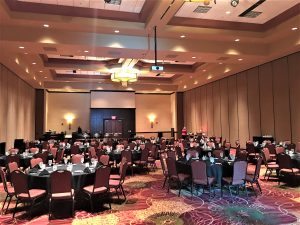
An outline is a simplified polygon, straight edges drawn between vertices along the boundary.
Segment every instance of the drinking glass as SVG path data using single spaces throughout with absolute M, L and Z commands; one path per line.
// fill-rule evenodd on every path
M 81 162 L 83 165 L 84 161 L 84 157 L 81 158 Z
M 48 164 L 51 168 L 52 164 L 52 160 L 48 160 Z
M 67 164 L 68 160 L 67 158 L 64 158 L 64 163 Z
M 53 165 L 53 171 L 56 171 L 57 169 L 57 165 Z

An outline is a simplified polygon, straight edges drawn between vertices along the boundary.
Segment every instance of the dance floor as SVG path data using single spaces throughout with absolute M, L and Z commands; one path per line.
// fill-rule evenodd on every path
M 220 192 L 216 190 L 216 196 L 211 198 L 206 194 L 201 195 L 200 191 L 191 198 L 189 191 L 183 189 L 181 197 L 177 197 L 178 191 L 174 189 L 168 194 L 166 189 L 162 189 L 163 178 L 160 168 L 155 172 L 150 172 L 150 174 L 138 175 L 131 177 L 128 176 L 124 185 L 127 196 L 127 201 L 117 201 L 117 196 L 113 195 L 114 201 L 112 205 L 112 210 L 101 210 L 96 213 L 90 213 L 86 211 L 77 211 L 74 218 L 55 220 L 48 221 L 47 208 L 38 207 L 34 213 L 35 217 L 30 221 L 23 211 L 18 212 L 16 222 L 11 219 L 12 215 L 10 210 L 8 214 L 0 216 L 0 224 L 10 224 L 14 222 L 18 224 L 38 225 L 45 224 L 72 224 L 76 225 L 83 224 L 103 224 L 107 225 L 124 224 L 139 225 L 170 224 L 175 225 L 186 224 L 190 225 L 197 224 L 257 224 L 264 225 L 287 224 L 300 224 L 300 188 L 293 188 L 282 186 L 278 187 L 275 180 L 267 182 L 263 180 L 260 181 L 263 190 L 263 194 L 256 197 L 250 190 L 248 199 L 243 191 L 240 196 L 231 198 L 228 191 L 225 191 L 223 198 L 220 198 Z M 5 195 L 1 186 L 1 208 Z M 15 206 L 13 201 L 11 207 Z

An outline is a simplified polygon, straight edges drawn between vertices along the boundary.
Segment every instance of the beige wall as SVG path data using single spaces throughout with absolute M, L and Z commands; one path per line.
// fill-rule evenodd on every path
M 45 120 L 46 122 L 46 130 L 54 130 L 58 132 L 65 131 L 69 132 L 76 131 L 79 125 L 83 130 L 90 129 L 90 93 L 60 93 L 48 92 L 46 95 L 46 107 L 47 115 Z M 171 102 L 171 95 L 151 94 L 135 94 L 136 116 L 136 132 L 155 132 L 152 134 L 142 134 L 146 137 L 157 135 L 157 131 L 169 131 L 176 123 L 175 121 L 176 103 L 173 95 L 172 105 Z M 72 113 L 75 117 L 71 131 L 68 130 L 68 125 L 64 117 L 67 113 Z M 157 116 L 156 117 L 153 128 L 151 128 L 148 117 L 151 113 Z M 166 137 L 171 136 L 168 133 Z
M 234 143 L 238 138 L 244 147 L 246 140 L 252 139 L 253 136 L 269 134 L 273 135 L 277 141 L 287 140 L 291 140 L 296 143 L 300 140 L 300 72 L 300 52 L 293 54 L 237 74 L 185 92 L 184 95 L 184 122 L 189 131 L 205 131 L 210 135 L 220 135 Z
M 77 130 L 79 125 L 83 130 L 90 130 L 90 93 L 60 93 L 48 92 L 46 100 L 47 98 L 46 106 L 47 110 L 46 123 L 46 129 L 55 131 L 60 132 L 65 132 L 65 131 L 69 134 Z M 74 119 L 70 131 L 67 122 L 65 118 L 66 114 L 70 114 L 74 115 Z
M 13 147 L 14 139 L 34 140 L 35 118 L 35 90 L 16 75 L 1 64 L 0 65 L 0 124 L 1 128 L 0 135 L 0 142 L 6 142 L 6 149 Z

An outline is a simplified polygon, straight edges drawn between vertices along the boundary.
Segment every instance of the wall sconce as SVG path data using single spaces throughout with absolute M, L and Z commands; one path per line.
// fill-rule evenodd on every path
M 71 130 L 71 125 L 75 117 L 73 114 L 66 114 L 64 117 L 66 120 L 69 126 L 69 130 Z
M 156 119 L 156 115 L 152 114 L 151 113 L 148 117 L 149 120 L 151 125 L 151 128 L 153 128 L 155 119 Z

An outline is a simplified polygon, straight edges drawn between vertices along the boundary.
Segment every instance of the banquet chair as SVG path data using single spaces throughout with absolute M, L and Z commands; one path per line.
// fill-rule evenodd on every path
M 54 148 L 50 148 L 50 153 L 52 154 L 54 161 L 56 158 L 58 149 L 53 147 Z
M 282 177 L 287 176 L 295 176 L 298 172 L 299 174 L 299 169 L 297 168 L 293 168 L 293 163 L 291 159 L 290 155 L 283 153 L 277 156 L 279 168 L 279 174 L 278 172 L 279 177 L 278 181 L 278 185 L 280 185 L 280 181 L 282 180 Z
M 30 148 L 30 153 L 37 154 L 39 152 L 39 148 L 37 148 L 33 147 L 35 148 Z
M 96 159 L 97 158 L 96 151 L 94 147 L 90 147 L 88 151 L 89 156 L 90 160 L 92 159 Z
M 19 170 L 19 168 L 17 162 L 9 162 L 8 165 L 8 169 L 9 173 L 11 173 L 15 171 L 15 170 Z
M 41 158 L 44 164 L 47 164 L 48 155 L 48 151 L 44 151 L 43 153 L 38 153 L 32 156 L 35 158 Z
M 285 151 L 284 147 L 276 147 L 275 149 L 276 155 L 284 153 Z
M 30 161 L 30 167 L 33 168 L 37 165 L 40 165 L 38 164 L 44 161 L 40 158 L 32 158 Z
M 238 152 L 237 150 L 236 159 L 238 161 L 247 161 L 248 155 L 247 151 L 245 150 L 239 150 Z
M 273 170 L 277 170 L 276 171 L 278 177 L 278 173 L 277 172 L 279 168 L 279 165 L 275 162 L 271 161 L 269 150 L 268 148 L 264 148 L 262 151 L 263 160 L 266 167 L 266 171 L 264 176 L 264 180 L 266 176 L 268 172 L 269 172 L 267 180 L 268 180 L 273 171 Z
M 255 183 L 258 188 L 260 192 L 261 193 L 262 193 L 261 186 L 260 188 L 259 181 L 259 177 L 261 168 L 262 160 L 263 160 L 262 157 L 259 157 L 257 161 L 257 164 L 256 165 L 254 174 L 247 174 L 246 177 L 246 182 L 251 184 L 251 186 L 255 194 L 256 197 L 257 195 L 253 185 Z
M 124 157 L 123 157 L 120 163 L 119 170 L 119 174 L 112 174 L 110 175 L 110 179 L 114 179 L 117 180 L 121 179 L 123 168 L 124 170 L 124 165 L 126 161 L 127 163 L 127 159 Z M 126 169 L 127 170 L 128 167 L 127 165 Z M 126 172 L 125 170 L 125 175 L 126 173 L 127 171 Z
M 246 194 L 248 197 L 247 187 L 246 189 L 245 183 L 247 168 L 247 162 L 245 161 L 236 161 L 233 166 L 233 176 L 231 177 L 223 177 L 222 179 L 223 183 L 221 187 L 221 196 L 223 196 L 223 186 L 228 186 L 230 192 L 231 198 L 232 196 L 232 192 L 231 187 L 236 187 L 237 189 L 236 193 L 238 194 L 239 192 L 240 187 L 245 187 Z
M 105 166 L 109 166 L 109 155 L 100 155 L 98 159 L 99 163 L 100 162 Z
M 19 168 L 20 164 L 20 156 L 18 155 L 8 155 L 6 158 L 7 164 L 11 162 L 16 162 Z
M 170 158 L 174 158 L 172 159 L 176 160 L 176 156 L 175 151 L 171 150 L 168 150 L 167 153 L 167 157 Z
M 147 168 L 148 162 L 149 149 L 147 148 L 145 148 L 145 149 L 141 151 L 141 156 L 140 160 L 134 161 L 134 164 L 138 165 L 141 168 Z
M 164 177 L 164 182 L 162 188 L 162 190 L 165 186 L 166 182 L 168 179 L 168 172 L 166 162 L 166 158 L 162 153 L 160 156 L 160 161 Z
M 75 144 L 71 146 L 71 150 L 70 151 L 71 155 L 79 154 L 79 145 L 75 145 Z
M 206 162 L 196 160 L 198 161 L 193 161 L 191 164 L 192 177 L 191 182 L 191 196 L 193 196 L 193 189 L 194 185 L 197 185 L 202 186 L 203 190 L 203 195 L 204 193 L 204 188 L 207 187 L 209 188 L 209 196 L 211 196 L 211 188 L 214 182 L 215 182 L 215 178 L 213 177 L 208 177 L 207 174 L 207 168 Z
M 247 141 L 246 144 L 246 149 L 248 156 L 249 160 L 252 160 L 257 158 L 259 154 L 257 152 L 256 154 L 254 143 L 251 141 Z
M 134 142 L 131 142 L 129 145 L 129 149 L 131 150 L 135 150 L 134 149 L 136 145 Z
M 84 159 L 84 156 L 80 154 L 76 154 L 72 156 L 72 164 L 81 164 L 82 163 L 81 160 Z
M 183 183 L 186 181 L 188 181 L 190 177 L 190 175 L 181 173 L 177 173 L 176 162 L 177 161 L 173 158 L 170 157 L 166 158 L 167 169 L 168 173 L 168 188 L 167 192 L 169 193 L 171 182 L 173 181 L 177 182 L 178 185 L 179 183 L 179 191 L 178 196 L 180 196 L 181 191 Z
M 43 141 L 42 144 L 42 149 L 49 149 L 49 145 L 47 141 Z
M 110 176 L 109 183 L 109 188 L 111 188 L 115 189 L 117 195 L 119 200 L 119 196 L 118 189 L 120 189 L 121 190 L 126 201 L 126 196 L 124 191 L 123 186 L 122 186 L 125 180 L 127 168 L 128 166 L 126 161 L 121 163 L 120 172 L 120 178 L 118 179 L 111 179 L 112 175 Z
M 55 163 L 59 164 L 62 160 L 64 156 L 64 151 L 66 150 L 63 149 L 61 150 L 59 150 L 56 155 L 56 158 Z
M 133 176 L 133 170 L 132 155 L 132 151 L 130 150 L 123 150 L 121 153 L 121 159 L 124 159 L 125 157 L 128 167 L 130 167 L 132 176 Z
M 88 196 L 88 200 L 90 201 L 91 210 L 92 212 L 94 211 L 94 207 L 93 202 L 94 196 L 98 196 L 106 197 L 108 194 L 110 197 L 109 187 L 110 169 L 111 171 L 110 167 L 106 166 L 104 167 L 100 167 L 96 169 L 95 174 L 94 184 L 92 185 L 87 186 L 83 188 L 83 193 L 84 193 Z M 109 198 L 109 206 L 111 210 L 111 205 L 110 200 Z
M 290 144 L 287 144 L 287 148 L 290 152 L 290 150 L 295 150 L 296 153 L 296 144 L 292 143 L 288 143 Z
M 214 150 L 213 153 L 214 157 L 218 158 L 222 158 L 221 155 L 224 155 L 223 150 L 219 149 L 221 150 Z
M 182 159 L 183 157 L 182 151 L 180 146 L 176 146 L 175 149 L 175 151 L 177 155 L 178 159 Z
M 275 160 L 276 158 L 276 152 L 275 145 L 270 143 L 268 143 L 264 146 L 269 149 L 269 154 L 271 159 Z
M 152 145 L 150 153 L 150 157 L 149 155 L 148 160 L 149 164 L 154 171 L 157 167 L 156 166 L 156 162 L 155 164 L 158 154 L 158 149 L 156 145 Z
M 49 221 L 52 217 L 52 206 L 54 201 L 58 201 L 60 202 L 67 201 L 71 201 L 72 205 L 72 217 L 74 217 L 74 191 L 72 188 L 72 174 L 70 171 L 64 170 L 57 170 L 50 174 L 50 183 L 49 204 L 49 212 L 48 217 L 49 215 Z
M 3 210 L 7 200 L 8 200 L 8 203 L 6 209 L 4 213 L 6 214 L 7 211 L 9 207 L 12 197 L 15 196 L 15 192 L 13 186 L 12 187 L 11 183 L 7 182 L 6 175 L 2 168 L 0 168 L 0 174 L 3 185 L 4 190 L 6 194 L 6 197 L 3 203 L 1 211 L 3 212 Z
M 17 209 L 17 205 L 22 202 L 25 203 L 30 203 L 30 204 L 29 214 L 31 218 L 31 212 L 33 207 L 37 202 L 37 200 L 39 200 L 44 197 L 46 197 L 46 191 L 41 189 L 29 189 L 28 184 L 28 175 L 25 174 L 19 170 L 16 170 L 11 173 L 11 181 L 15 191 L 15 195 L 17 199 L 16 202 L 13 214 L 13 218 L 15 217 L 16 209 Z

